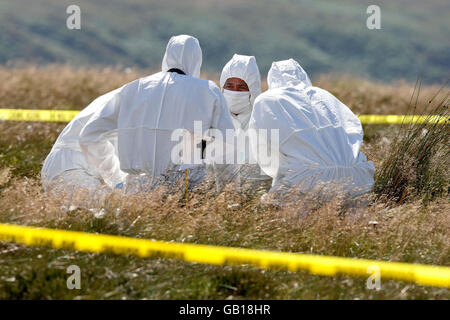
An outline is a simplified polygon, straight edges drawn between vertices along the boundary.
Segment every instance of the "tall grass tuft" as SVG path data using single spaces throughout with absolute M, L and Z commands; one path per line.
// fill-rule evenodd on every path
M 449 141 L 450 136 L 449 119 L 449 91 L 445 84 L 429 101 L 427 106 L 418 106 L 420 91 L 420 81 L 418 80 L 411 98 L 409 114 L 416 116 L 418 109 L 424 110 L 422 114 L 427 112 L 426 119 L 423 123 L 417 122 L 407 125 L 402 124 L 399 132 L 392 144 L 392 148 L 376 173 L 374 191 L 378 198 L 386 198 L 400 203 L 412 198 L 421 198 L 427 202 L 441 196 L 448 195 L 449 187 L 449 156 L 450 152 Z

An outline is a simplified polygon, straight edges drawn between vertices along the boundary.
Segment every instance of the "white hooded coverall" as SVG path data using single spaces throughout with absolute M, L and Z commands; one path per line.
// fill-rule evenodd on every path
M 115 94 L 118 88 L 97 98 L 84 109 L 73 119 L 69 123 L 63 130 L 58 137 L 51 151 L 45 159 L 41 173 L 41 179 L 45 190 L 49 191 L 55 187 L 59 190 L 63 190 L 67 193 L 71 193 L 79 189 L 87 189 L 93 191 L 98 189 L 103 185 L 101 177 L 96 170 L 88 165 L 79 145 L 79 136 L 82 129 L 94 113 L 108 102 Z M 111 136 L 110 141 L 112 145 L 115 145 L 117 136 Z
M 249 162 L 252 157 L 249 146 L 247 133 L 248 125 L 253 108 L 254 101 L 261 92 L 261 78 L 258 66 L 255 57 L 246 55 L 234 54 L 231 60 L 227 62 L 222 71 L 220 79 L 220 84 L 223 89 L 226 82 L 229 78 L 238 78 L 242 80 L 247 84 L 249 91 L 238 91 L 222 90 L 236 130 L 236 136 L 242 141 L 246 141 L 241 145 L 235 144 L 236 148 L 235 152 L 237 157 L 245 157 L 245 159 L 238 161 L 241 165 L 226 167 L 224 172 L 220 173 L 225 183 L 231 181 L 241 184 L 247 182 L 265 180 L 271 179 L 267 175 L 263 174 L 256 163 L 250 165 Z
M 356 195 L 370 191 L 374 182 L 373 177 L 375 169 L 372 162 L 368 162 L 364 154 L 359 151 L 363 140 L 363 130 L 359 119 L 353 114 L 349 108 L 328 92 L 317 87 L 313 87 L 306 73 L 295 60 L 290 59 L 273 63 L 268 75 L 269 90 L 260 95 L 256 100 L 249 127 L 255 129 L 279 129 L 279 141 L 265 141 L 258 139 L 250 139 L 251 147 L 255 154 L 267 143 L 275 144 L 279 152 L 279 162 L 275 161 L 262 163 L 258 160 L 264 172 L 273 178 L 272 191 L 278 190 L 282 186 L 289 186 L 298 185 L 301 192 L 306 192 L 320 185 L 335 183 L 340 184 L 345 192 Z
M 223 88 L 226 81 L 230 78 L 239 78 L 246 82 L 250 92 L 233 92 L 228 90 L 224 90 L 224 95 L 228 105 L 236 130 L 239 129 L 247 130 L 250 117 L 255 99 L 261 92 L 261 79 L 259 69 L 254 56 L 250 56 L 234 54 L 231 60 L 223 68 L 220 79 L 220 86 Z
M 179 129 L 194 131 L 194 121 L 200 121 L 203 132 L 210 128 L 219 129 L 225 137 L 225 129 L 233 129 L 232 121 L 227 109 L 225 100 L 219 88 L 211 81 L 199 79 L 202 56 L 201 48 L 197 39 L 186 35 L 172 37 L 168 43 L 162 64 L 162 72 L 136 80 L 124 86 L 116 92 L 113 98 L 93 115 L 80 133 L 80 146 L 89 164 L 97 170 L 108 185 L 113 186 L 124 181 L 124 173 L 131 175 L 144 174 L 151 177 L 157 177 L 164 173 L 174 164 L 171 157 L 172 150 L 179 141 L 173 141 L 171 136 L 174 130 Z M 114 153 L 114 148 L 108 138 L 112 134 L 118 134 L 118 155 Z M 184 71 L 185 75 L 167 71 L 174 68 Z

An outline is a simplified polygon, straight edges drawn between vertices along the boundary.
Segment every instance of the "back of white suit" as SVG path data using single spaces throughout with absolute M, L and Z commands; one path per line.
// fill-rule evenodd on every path
M 277 159 L 266 164 L 258 162 L 265 173 L 273 178 L 272 192 L 282 186 L 291 186 L 296 185 L 305 192 L 313 188 L 332 183 L 340 184 L 344 189 L 355 195 L 369 191 L 373 185 L 374 166 L 360 151 L 363 138 L 363 130 L 360 121 L 342 102 L 325 90 L 312 86 L 304 70 L 293 59 L 274 63 L 268 76 L 269 90 L 261 95 L 256 99 L 254 109 L 250 123 L 250 128 L 256 129 L 279 130 L 279 141 L 263 141 L 251 139 L 252 148 L 256 154 L 267 143 L 275 144 L 279 154 L 272 155 Z
M 194 121 L 200 121 L 203 132 L 210 128 L 219 129 L 225 137 L 225 130 L 234 128 L 223 97 L 219 89 L 213 82 L 196 78 L 200 74 L 201 52 L 197 39 L 187 36 L 177 36 L 170 40 L 166 50 L 161 72 L 132 82 L 121 88 L 110 102 L 92 116 L 81 133 L 80 145 L 90 165 L 96 168 L 107 184 L 111 186 L 124 181 L 126 174 L 146 174 L 155 177 L 167 171 L 173 163 L 173 149 L 179 141 L 171 139 L 174 131 L 179 129 L 194 131 Z M 117 133 L 118 139 L 118 156 L 115 155 L 113 145 L 108 141 L 108 137 Z M 174 69 L 186 73 L 186 75 L 170 71 Z

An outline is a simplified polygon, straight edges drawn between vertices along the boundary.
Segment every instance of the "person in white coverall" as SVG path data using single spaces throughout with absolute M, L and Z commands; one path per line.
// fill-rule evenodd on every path
M 170 38 L 163 60 L 161 72 L 133 81 L 116 91 L 110 101 L 96 111 L 81 131 L 79 143 L 90 167 L 95 168 L 107 184 L 112 187 L 135 180 L 136 176 L 146 176 L 151 184 L 154 177 L 159 177 L 176 165 L 180 164 L 173 156 L 173 149 L 180 142 L 172 138 L 173 131 L 182 129 L 190 132 L 194 132 L 194 121 L 200 121 L 202 133 L 211 128 L 217 129 L 225 135 L 225 129 L 233 129 L 233 124 L 220 89 L 211 81 L 199 79 L 202 56 L 202 52 L 197 38 L 185 35 Z M 118 153 L 114 152 L 114 147 L 110 140 L 110 135 L 117 135 Z
M 236 130 L 240 129 L 247 130 L 250 117 L 253 108 L 253 104 L 256 98 L 261 92 L 261 79 L 259 69 L 254 56 L 250 56 L 234 54 L 231 60 L 227 62 L 222 71 L 220 78 L 220 83 Z
M 92 197 L 94 193 L 101 194 L 99 191 L 108 191 L 108 189 L 97 171 L 88 165 L 79 145 L 79 135 L 82 129 L 93 114 L 110 100 L 117 90 L 115 90 L 97 98 L 76 116 L 62 131 L 44 162 L 41 172 L 41 179 L 45 191 L 50 192 L 54 191 L 64 197 L 72 197 L 79 190 L 84 189 L 89 191 Z M 116 145 L 117 136 L 112 135 L 110 139 L 112 145 Z
M 258 162 L 264 172 L 273 178 L 271 192 L 283 190 L 287 187 L 298 186 L 301 193 L 306 193 L 317 187 L 322 188 L 326 186 L 340 187 L 347 195 L 356 196 L 370 191 L 374 183 L 373 179 L 375 168 L 360 151 L 363 138 L 363 130 L 359 120 L 348 107 L 327 91 L 313 86 L 307 74 L 295 60 L 291 59 L 273 63 L 268 74 L 268 82 L 269 90 L 260 95 L 255 101 L 254 108 L 248 128 L 259 129 L 279 129 L 279 141 L 268 141 L 258 138 L 250 138 L 252 152 L 257 153 L 269 144 L 274 145 L 279 154 L 270 155 L 278 158 L 262 163 L 258 158 Z
M 251 157 L 247 133 L 248 125 L 253 108 L 254 101 L 261 92 L 261 79 L 259 69 L 254 56 L 234 54 L 224 67 L 221 74 L 220 81 L 224 96 L 236 130 L 237 139 L 235 145 L 236 149 L 235 153 L 237 157 L 236 162 L 238 166 L 231 166 L 227 167 L 225 172 L 222 172 L 222 179 L 228 180 L 226 182 L 233 181 L 239 184 L 252 181 L 261 181 L 271 179 L 266 175 L 261 173 L 259 167 L 256 162 L 249 164 Z M 241 144 L 236 143 L 240 138 Z

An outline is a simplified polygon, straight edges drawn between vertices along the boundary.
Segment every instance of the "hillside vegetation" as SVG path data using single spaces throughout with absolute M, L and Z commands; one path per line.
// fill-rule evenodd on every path
M 0 63 L 19 60 L 42 63 L 67 62 L 77 65 L 92 64 L 134 66 L 154 69 L 160 65 L 165 46 L 170 36 L 184 32 L 198 37 L 204 50 L 204 65 L 206 71 L 218 73 L 234 52 L 255 55 L 265 75 L 273 60 L 296 58 L 313 76 L 322 73 L 348 73 L 382 80 L 405 79 L 414 81 L 420 74 L 427 83 L 446 81 L 450 74 L 450 13 L 448 0 L 421 1 L 417 0 L 377 1 L 381 8 L 382 30 L 367 30 L 366 25 L 366 7 L 374 1 L 347 0 L 341 1 L 317 0 L 252 0 L 242 1 L 196 0 L 176 1 L 138 0 L 122 1 L 116 0 L 76 1 L 81 9 L 81 30 L 67 30 L 66 25 L 66 7 L 74 2 L 67 0 L 1 0 L 0 5 Z

